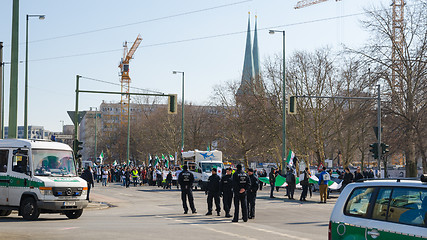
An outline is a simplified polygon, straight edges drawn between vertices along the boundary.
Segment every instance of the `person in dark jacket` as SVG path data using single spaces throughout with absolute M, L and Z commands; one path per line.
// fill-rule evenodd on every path
M 348 184 L 353 182 L 353 174 L 351 173 L 349 168 L 347 167 L 346 166 L 345 171 L 343 178 L 341 191 L 342 190 L 348 185 Z
M 94 180 L 90 165 L 82 172 L 81 178 L 85 180 L 87 183 L 88 190 L 87 191 L 87 196 L 86 200 L 90 201 L 89 196 L 91 187 L 94 187 Z
M 299 200 L 302 201 L 307 201 L 306 199 L 308 191 L 309 185 L 309 179 L 311 176 L 308 167 L 306 167 L 303 173 L 304 174 L 304 178 L 301 180 L 300 178 L 300 183 L 302 187 L 302 192 Z
M 243 165 L 239 164 L 236 167 L 237 169 L 232 178 L 233 178 L 234 203 L 235 211 L 232 222 L 238 222 L 239 216 L 239 201 L 241 206 L 242 212 L 243 221 L 246 222 L 248 221 L 247 197 L 247 193 L 249 189 L 251 184 L 249 176 L 242 170 L 242 166 Z
M 170 170 L 166 178 L 166 184 L 165 188 L 167 189 L 171 189 L 172 183 L 172 174 Z
M 354 182 L 358 182 L 357 181 L 364 178 L 361 172 L 361 168 L 359 167 L 358 166 L 354 174 Z
M 220 206 L 220 183 L 221 179 L 220 178 L 217 174 L 217 170 L 216 168 L 212 168 L 212 175 L 208 178 L 208 182 L 206 192 L 207 196 L 208 194 L 207 201 L 208 207 L 208 211 L 205 215 L 212 215 L 212 212 L 213 204 L 212 202 L 214 199 L 216 208 L 217 216 L 220 216 L 221 207 Z
M 275 168 L 271 168 L 271 172 L 269 174 L 269 180 L 271 188 L 270 197 L 271 198 L 276 198 L 273 195 L 274 190 L 275 186 L 276 176 L 275 172 Z
M 255 208 L 256 194 L 259 187 L 259 181 L 257 177 L 255 176 L 254 171 L 252 168 L 248 169 L 248 173 L 250 180 L 251 184 L 249 189 L 247 197 L 248 205 L 248 218 L 251 219 L 255 218 Z
M 194 175 L 190 172 L 188 170 L 188 166 L 184 165 L 183 170 L 179 175 L 178 178 L 178 183 L 181 187 L 181 197 L 184 210 L 184 214 L 187 214 L 188 210 L 187 201 L 187 197 L 193 214 L 196 213 L 196 209 L 194 205 L 194 201 L 192 191 L 192 187 L 194 180 Z
M 226 175 L 222 176 L 220 184 L 220 191 L 222 195 L 223 199 L 223 207 L 226 214 L 224 216 L 228 218 L 231 217 L 230 212 L 232 201 L 233 196 L 232 185 L 232 169 L 227 167 L 226 171 Z
M 294 171 L 289 168 L 287 168 L 286 178 L 286 182 L 288 185 L 288 198 L 290 199 L 294 199 L 294 194 L 296 186 L 296 180 L 295 176 L 293 172 Z

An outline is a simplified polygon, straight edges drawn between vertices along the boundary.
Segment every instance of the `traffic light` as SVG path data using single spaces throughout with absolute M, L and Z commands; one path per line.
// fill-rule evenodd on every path
M 83 156 L 78 152 L 83 149 L 83 142 L 79 141 L 76 138 L 73 142 L 73 147 L 75 159 L 81 158 Z
M 168 101 L 168 114 L 177 114 L 177 94 L 171 94 L 170 96 L 169 94 Z
M 290 96 L 288 110 L 289 114 L 296 114 L 296 96 Z
M 378 143 L 372 143 L 374 144 L 370 144 L 370 150 L 368 151 L 372 152 L 372 156 L 374 159 L 378 159 Z
M 385 144 L 386 143 L 381 143 L 381 150 L 382 154 L 385 154 L 389 152 L 389 145 Z

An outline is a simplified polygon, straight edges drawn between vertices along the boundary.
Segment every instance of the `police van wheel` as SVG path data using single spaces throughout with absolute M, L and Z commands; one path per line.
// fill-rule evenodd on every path
M 75 219 L 79 218 L 82 214 L 83 213 L 83 209 L 79 209 L 81 210 L 65 211 L 64 214 L 70 219 Z
M 0 216 L 9 216 L 10 215 L 12 211 L 10 210 L 0 210 Z
M 24 219 L 27 220 L 31 221 L 35 220 L 39 217 L 40 213 L 39 209 L 38 209 L 36 201 L 31 197 L 24 199 L 21 204 L 20 211 L 21 214 Z

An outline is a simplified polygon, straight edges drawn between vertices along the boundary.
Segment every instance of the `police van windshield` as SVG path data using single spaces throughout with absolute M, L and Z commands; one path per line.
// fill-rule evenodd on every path
M 201 165 L 203 172 L 208 173 L 210 173 L 212 170 L 212 168 L 223 168 L 223 164 L 221 163 L 201 163 Z
M 71 151 L 61 150 L 33 149 L 32 154 L 33 163 L 33 167 L 35 170 L 35 176 L 77 176 L 74 161 L 73 156 Z

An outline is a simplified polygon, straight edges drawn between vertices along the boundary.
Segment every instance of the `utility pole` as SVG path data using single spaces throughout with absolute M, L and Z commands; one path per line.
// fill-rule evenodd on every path
M 19 39 L 19 0 L 13 0 L 12 30 L 11 51 L 11 63 L 10 86 L 9 119 L 8 126 L 8 138 L 13 139 L 17 139 L 17 114 L 18 92 L 18 66 L 19 60 L 18 62 Z
M 4 77 L 4 71 L 3 52 L 3 42 L 0 42 L 0 83 L 0 139 L 3 139 L 4 137 L 3 131 L 4 129 L 4 117 L 3 106 L 4 102 L 3 89 L 4 85 L 3 84 L 4 80 L 3 75 Z
M 378 135 L 378 146 L 377 150 L 378 158 L 378 170 L 380 174 L 381 172 L 381 157 L 382 153 L 381 140 L 382 142 L 381 135 L 381 100 L 380 89 L 380 85 L 377 85 L 377 95 L 378 93 L 377 100 L 377 113 Z M 384 178 L 387 176 L 380 176 Z

